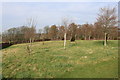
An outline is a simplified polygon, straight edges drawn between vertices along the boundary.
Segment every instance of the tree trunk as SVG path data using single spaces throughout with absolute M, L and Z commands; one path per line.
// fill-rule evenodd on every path
M 70 41 L 73 42 L 75 41 L 75 36 L 71 36 Z
M 10 43 L 12 42 L 8 41 L 10 45 Z
M 86 41 L 86 37 L 85 35 L 85 39 Z
M 34 37 L 32 40 L 32 44 L 34 41 Z
M 32 39 L 30 37 L 30 45 L 32 43 Z
M 90 41 L 90 37 L 89 35 L 89 39 Z
M 64 35 L 64 49 L 66 49 L 66 46 L 65 48 L 66 44 L 66 32 Z
M 98 40 L 100 39 L 99 35 L 97 36 Z
M 105 33 L 105 35 L 104 46 L 108 45 L 107 44 L 107 33 Z

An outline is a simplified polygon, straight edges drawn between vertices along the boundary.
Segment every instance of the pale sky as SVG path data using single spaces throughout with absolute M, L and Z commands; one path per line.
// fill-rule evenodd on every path
M 1 0 L 1 2 L 118 2 L 120 0 Z
M 101 8 L 105 6 L 115 7 L 115 6 L 117 7 L 118 2 L 5 2 L 3 3 L 2 4 L 2 13 L 1 12 L 0 15 L 2 14 L 2 24 L 3 31 L 13 27 L 18 27 L 27 24 L 27 20 L 30 18 L 34 18 L 37 22 L 36 30 L 37 29 L 42 29 L 44 26 L 56 24 L 57 25 L 61 25 L 61 21 L 63 17 L 67 17 L 71 19 L 77 24 L 83 24 L 87 22 L 90 23 L 94 23 L 96 21 L 97 15 L 99 12 L 99 8 Z

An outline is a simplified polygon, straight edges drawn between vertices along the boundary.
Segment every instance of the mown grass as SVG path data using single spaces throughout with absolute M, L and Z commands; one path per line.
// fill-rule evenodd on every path
M 66 50 L 63 49 L 63 41 L 48 41 L 43 43 L 45 43 L 44 46 L 42 42 L 36 42 L 31 45 L 32 52 L 29 56 L 28 52 L 27 54 L 26 45 L 29 43 L 25 44 L 21 44 L 13 45 L 8 48 L 2 50 L 3 55 L 2 58 L 2 71 L 3 77 L 8 78 L 114 78 L 118 77 L 118 42 L 116 41 L 108 41 L 108 44 L 105 48 L 103 45 L 103 41 L 98 41 L 96 40 L 92 41 L 88 41 L 78 40 L 75 42 L 76 43 L 67 41 Z

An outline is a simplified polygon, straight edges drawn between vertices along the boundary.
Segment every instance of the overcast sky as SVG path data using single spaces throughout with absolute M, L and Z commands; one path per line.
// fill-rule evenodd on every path
M 61 25 L 61 21 L 63 17 L 67 17 L 73 21 L 77 24 L 83 24 L 88 22 L 89 23 L 94 23 L 96 20 L 97 15 L 99 12 L 99 8 L 101 8 L 105 6 L 108 6 L 113 7 L 117 6 L 117 2 L 6 2 L 2 4 L 2 25 L 3 31 L 8 29 L 12 27 L 18 27 L 24 25 L 26 25 L 29 18 L 33 18 L 37 21 L 37 25 L 36 29 L 42 29 L 44 26 L 56 24 L 57 25 Z

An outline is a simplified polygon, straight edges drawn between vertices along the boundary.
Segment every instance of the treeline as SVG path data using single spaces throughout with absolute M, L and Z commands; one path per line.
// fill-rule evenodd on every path
M 73 22 L 69 22 L 69 20 L 65 19 L 62 20 L 62 25 L 59 26 L 55 25 L 50 26 L 46 26 L 42 29 L 38 30 L 38 32 L 37 33 L 35 28 L 36 26 L 36 22 L 32 19 L 31 18 L 27 26 L 23 26 L 15 28 L 12 28 L 4 32 L 3 31 L 2 37 L 2 41 L 6 43 L 14 43 L 12 44 L 20 43 L 31 42 L 29 43 L 36 41 L 40 41 L 57 40 L 64 40 L 64 47 L 66 43 L 66 40 L 75 41 L 76 39 L 81 40 L 104 40 L 104 45 L 106 46 L 108 38 L 110 40 L 117 40 L 118 38 L 118 32 L 119 27 L 115 25 L 118 23 L 117 18 L 116 12 L 116 8 L 105 7 L 100 9 L 100 13 L 98 14 L 97 21 L 93 24 L 88 24 L 88 23 L 80 25 L 81 24 L 76 24 Z
M 29 42 L 51 40 L 64 40 L 65 27 L 64 26 L 60 26 L 52 25 L 53 26 L 48 27 L 50 26 L 43 27 L 45 28 L 39 30 L 37 34 L 35 27 L 22 26 L 20 27 L 15 28 L 11 28 L 8 30 L 4 32 L 3 31 L 2 37 L 2 41 L 6 43 L 15 43 L 13 44 L 20 43 L 24 43 Z M 72 41 L 76 40 L 74 39 L 83 40 L 103 40 L 104 38 L 104 29 L 96 23 L 94 25 L 92 24 L 88 24 L 78 25 L 74 23 L 71 23 L 67 28 L 67 32 L 66 39 Z M 114 27 L 109 27 L 108 31 L 109 33 L 108 35 L 108 39 L 113 40 L 119 39 L 118 38 L 118 27 L 116 26 L 112 26 Z
M 20 26 L 22 27 L 12 28 L 11 28 L 6 31 L 2 33 L 2 41 L 6 43 L 13 43 L 14 44 L 19 43 L 32 42 L 34 41 L 36 35 L 36 31 L 34 27 Z

